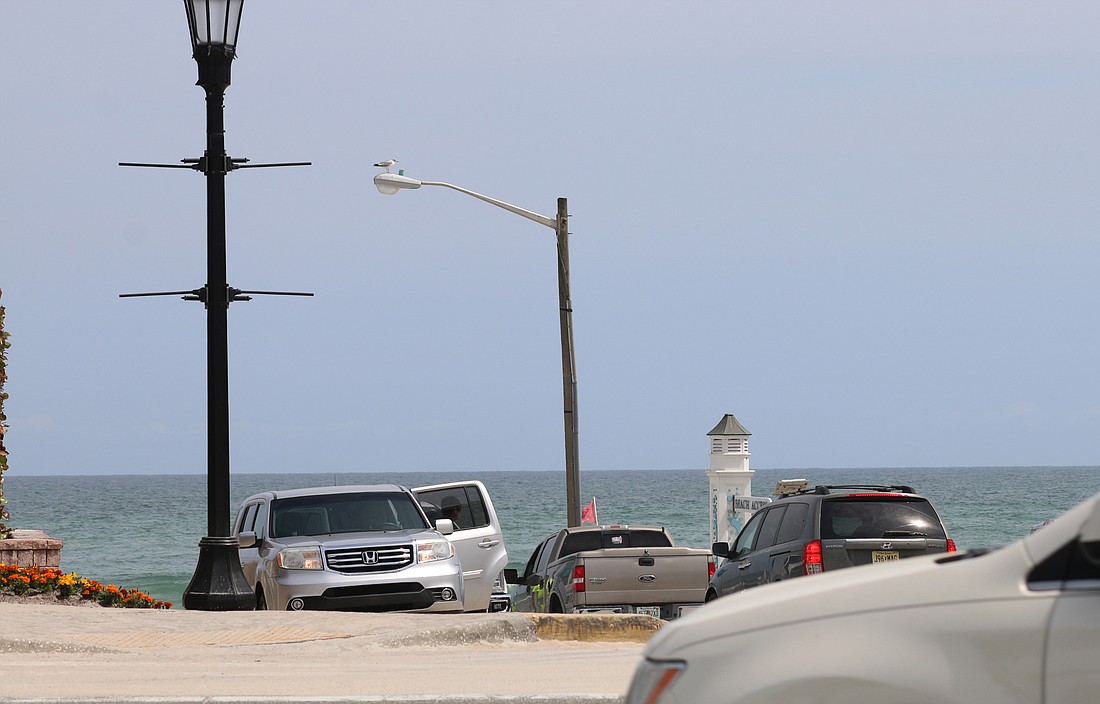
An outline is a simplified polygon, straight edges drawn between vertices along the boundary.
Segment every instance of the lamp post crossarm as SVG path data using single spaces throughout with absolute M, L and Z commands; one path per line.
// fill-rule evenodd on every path
M 553 229 L 557 228 L 558 224 L 557 220 L 519 207 L 479 193 L 448 183 L 443 182 L 421 181 L 422 186 L 442 186 L 466 194 Z

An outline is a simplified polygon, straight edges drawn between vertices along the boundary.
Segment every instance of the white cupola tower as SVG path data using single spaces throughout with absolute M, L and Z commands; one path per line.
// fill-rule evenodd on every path
M 709 504 L 711 542 L 728 542 L 740 529 L 752 513 L 734 506 L 734 497 L 751 497 L 751 479 L 755 472 L 750 467 L 749 437 L 751 433 L 731 414 L 726 414 L 722 419 L 707 435 L 710 445 L 710 469 L 707 473 L 710 487 Z

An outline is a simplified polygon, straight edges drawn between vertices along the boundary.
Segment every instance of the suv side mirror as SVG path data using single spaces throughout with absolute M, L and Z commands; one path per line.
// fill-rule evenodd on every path
M 716 542 L 712 544 L 711 553 L 715 556 L 725 558 L 729 556 L 729 545 L 724 542 Z
M 538 574 L 533 574 L 526 577 L 525 582 L 525 586 L 533 587 L 540 586 L 541 580 Z
M 238 534 L 237 538 L 238 548 L 249 548 L 254 547 L 258 544 L 257 534 L 252 531 L 246 531 Z
M 453 534 L 455 531 L 454 522 L 450 519 L 443 518 L 435 520 L 435 529 L 440 533 L 445 536 Z
M 1100 564 L 1100 499 L 1095 499 L 1092 512 L 1086 520 L 1080 534 L 1079 543 L 1086 558 L 1094 564 Z

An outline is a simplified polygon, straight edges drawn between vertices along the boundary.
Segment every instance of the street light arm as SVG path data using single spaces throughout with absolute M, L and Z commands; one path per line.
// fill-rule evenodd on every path
M 419 181 L 424 186 L 439 186 L 449 188 L 471 196 L 553 229 L 557 229 L 558 225 L 557 220 L 478 193 L 455 185 L 443 182 Z

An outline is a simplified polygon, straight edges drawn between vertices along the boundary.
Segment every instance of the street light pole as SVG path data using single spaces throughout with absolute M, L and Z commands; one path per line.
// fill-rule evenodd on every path
M 207 535 L 200 540 L 200 554 L 196 571 L 183 596 L 184 608 L 206 610 L 251 610 L 255 604 L 255 596 L 241 569 L 237 543 L 230 532 L 230 473 L 228 351 L 228 307 L 232 298 L 227 281 L 225 209 L 225 177 L 230 167 L 224 139 L 224 94 L 231 82 L 231 63 L 234 57 L 243 0 L 219 0 L 212 4 L 207 0 L 185 0 L 198 72 L 197 84 L 204 89 L 206 96 L 206 150 L 199 164 L 207 182 L 207 282 L 203 292 L 207 311 L 208 435 L 208 502 Z
M 557 239 L 558 283 L 562 356 L 567 512 L 568 527 L 581 525 L 579 462 L 579 440 L 577 410 L 577 387 L 570 284 L 568 238 L 568 210 L 566 197 L 557 200 L 557 217 L 551 218 L 449 183 L 417 180 L 403 175 L 386 172 L 375 176 L 374 182 L 379 191 L 386 195 L 392 195 L 403 189 L 416 189 L 422 186 L 437 186 L 452 189 L 496 206 L 555 230 Z
M 558 276 L 563 383 L 567 513 L 568 527 L 581 525 L 578 457 L 579 443 L 577 420 L 577 387 L 572 320 L 568 239 L 568 214 L 567 199 L 563 197 L 557 200 L 557 219 L 555 225 L 557 246 Z
M 231 82 L 231 65 L 234 58 L 244 0 L 184 0 L 199 84 L 206 91 L 206 149 L 202 157 L 183 159 L 181 164 L 119 163 L 123 166 L 193 169 L 205 174 L 207 182 L 207 282 L 202 288 L 182 291 L 124 294 L 120 297 L 179 295 L 185 300 L 204 302 L 207 312 L 208 465 L 207 470 L 207 535 L 200 540 L 200 553 L 195 572 L 183 596 L 184 608 L 217 611 L 254 609 L 255 596 L 241 568 L 237 543 L 231 532 L 228 354 L 228 309 L 230 302 L 251 300 L 251 294 L 312 296 L 312 293 L 239 290 L 227 285 L 225 176 L 234 169 L 282 166 L 304 166 L 310 163 L 248 164 L 248 159 L 227 157 L 224 135 L 224 95 Z

